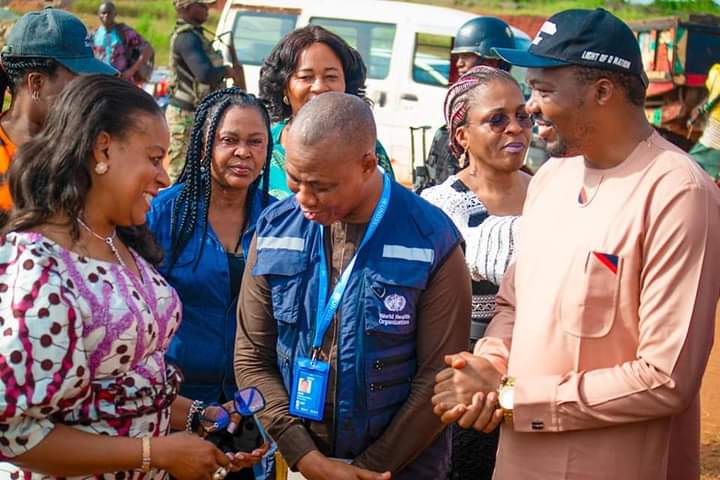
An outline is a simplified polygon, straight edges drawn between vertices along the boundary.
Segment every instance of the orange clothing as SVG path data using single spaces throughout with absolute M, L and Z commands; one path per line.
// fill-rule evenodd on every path
M 8 210 L 12 207 L 12 203 L 7 176 L 11 161 L 17 151 L 17 147 L 12 142 L 0 126 L 0 210 Z
M 716 302 L 720 293 L 720 192 L 692 160 L 654 132 L 621 164 L 605 171 L 585 167 L 582 157 L 554 159 L 542 167 L 531 183 L 524 209 L 516 264 L 507 273 L 498 295 L 496 315 L 474 350 L 515 379 L 513 425 L 503 424 L 494 480 L 689 480 L 699 478 L 699 387 L 712 344 Z

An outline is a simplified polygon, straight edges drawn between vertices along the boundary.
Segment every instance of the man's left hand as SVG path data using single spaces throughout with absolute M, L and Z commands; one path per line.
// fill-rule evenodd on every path
M 451 423 L 462 418 L 470 409 L 472 412 L 463 423 L 467 423 L 473 417 L 478 420 L 480 415 L 486 413 L 488 409 L 494 409 L 497 398 L 496 391 L 501 381 L 502 375 L 490 362 L 482 357 L 476 356 L 468 352 L 462 352 L 457 354 L 445 356 L 445 362 L 451 368 L 446 368 L 437 374 L 432 401 L 434 413 L 445 423 Z M 475 393 L 483 393 L 482 397 L 473 401 Z M 489 392 L 493 393 L 485 398 Z

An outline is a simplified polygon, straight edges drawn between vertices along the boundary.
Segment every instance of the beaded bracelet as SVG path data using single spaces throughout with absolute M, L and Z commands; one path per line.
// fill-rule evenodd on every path
M 201 413 L 206 407 L 202 401 L 198 400 L 194 400 L 190 406 L 186 420 L 186 431 L 192 433 L 196 431 L 199 426 L 200 422 L 199 418 Z

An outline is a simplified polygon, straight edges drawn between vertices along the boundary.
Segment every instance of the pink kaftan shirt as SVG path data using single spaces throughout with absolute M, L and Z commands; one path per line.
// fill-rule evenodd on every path
M 64 248 L 38 233 L 10 233 L 0 240 L 0 420 L 0 462 L 0 478 L 47 479 L 54 477 L 25 471 L 11 465 L 12 459 L 35 447 L 60 423 L 91 433 L 130 437 L 161 436 L 169 433 L 170 405 L 176 396 L 179 374 L 165 364 L 164 353 L 180 320 L 181 305 L 177 294 L 151 265 L 133 252 L 142 279 L 120 265 L 81 256 Z M 152 471 L 146 476 L 137 470 L 75 478 L 132 479 L 165 477 L 164 472 Z M 141 462 L 141 452 L 138 446 L 138 468 Z
M 653 132 L 622 164 L 605 171 L 587 168 L 582 157 L 554 159 L 541 168 L 531 184 L 523 214 L 517 261 L 507 274 L 498 295 L 496 315 L 475 351 L 515 378 L 513 425 L 503 424 L 495 474 L 495 480 L 664 480 L 690 480 L 699 478 L 699 387 L 712 344 L 716 304 L 720 290 L 720 191 L 690 158 Z

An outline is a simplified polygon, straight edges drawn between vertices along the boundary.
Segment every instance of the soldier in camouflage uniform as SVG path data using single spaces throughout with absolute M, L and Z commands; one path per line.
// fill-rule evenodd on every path
M 184 167 L 190 130 L 193 122 L 193 112 L 201 100 L 208 94 L 224 86 L 224 78 L 233 78 L 236 74 L 233 67 L 225 66 L 222 57 L 212 46 L 212 40 L 202 25 L 208 19 L 208 4 L 214 4 L 216 0 L 172 0 L 177 12 L 178 18 L 170 40 L 170 97 L 166 115 L 171 137 L 171 141 L 168 154 L 169 160 L 168 174 L 174 183 L 179 177 Z

